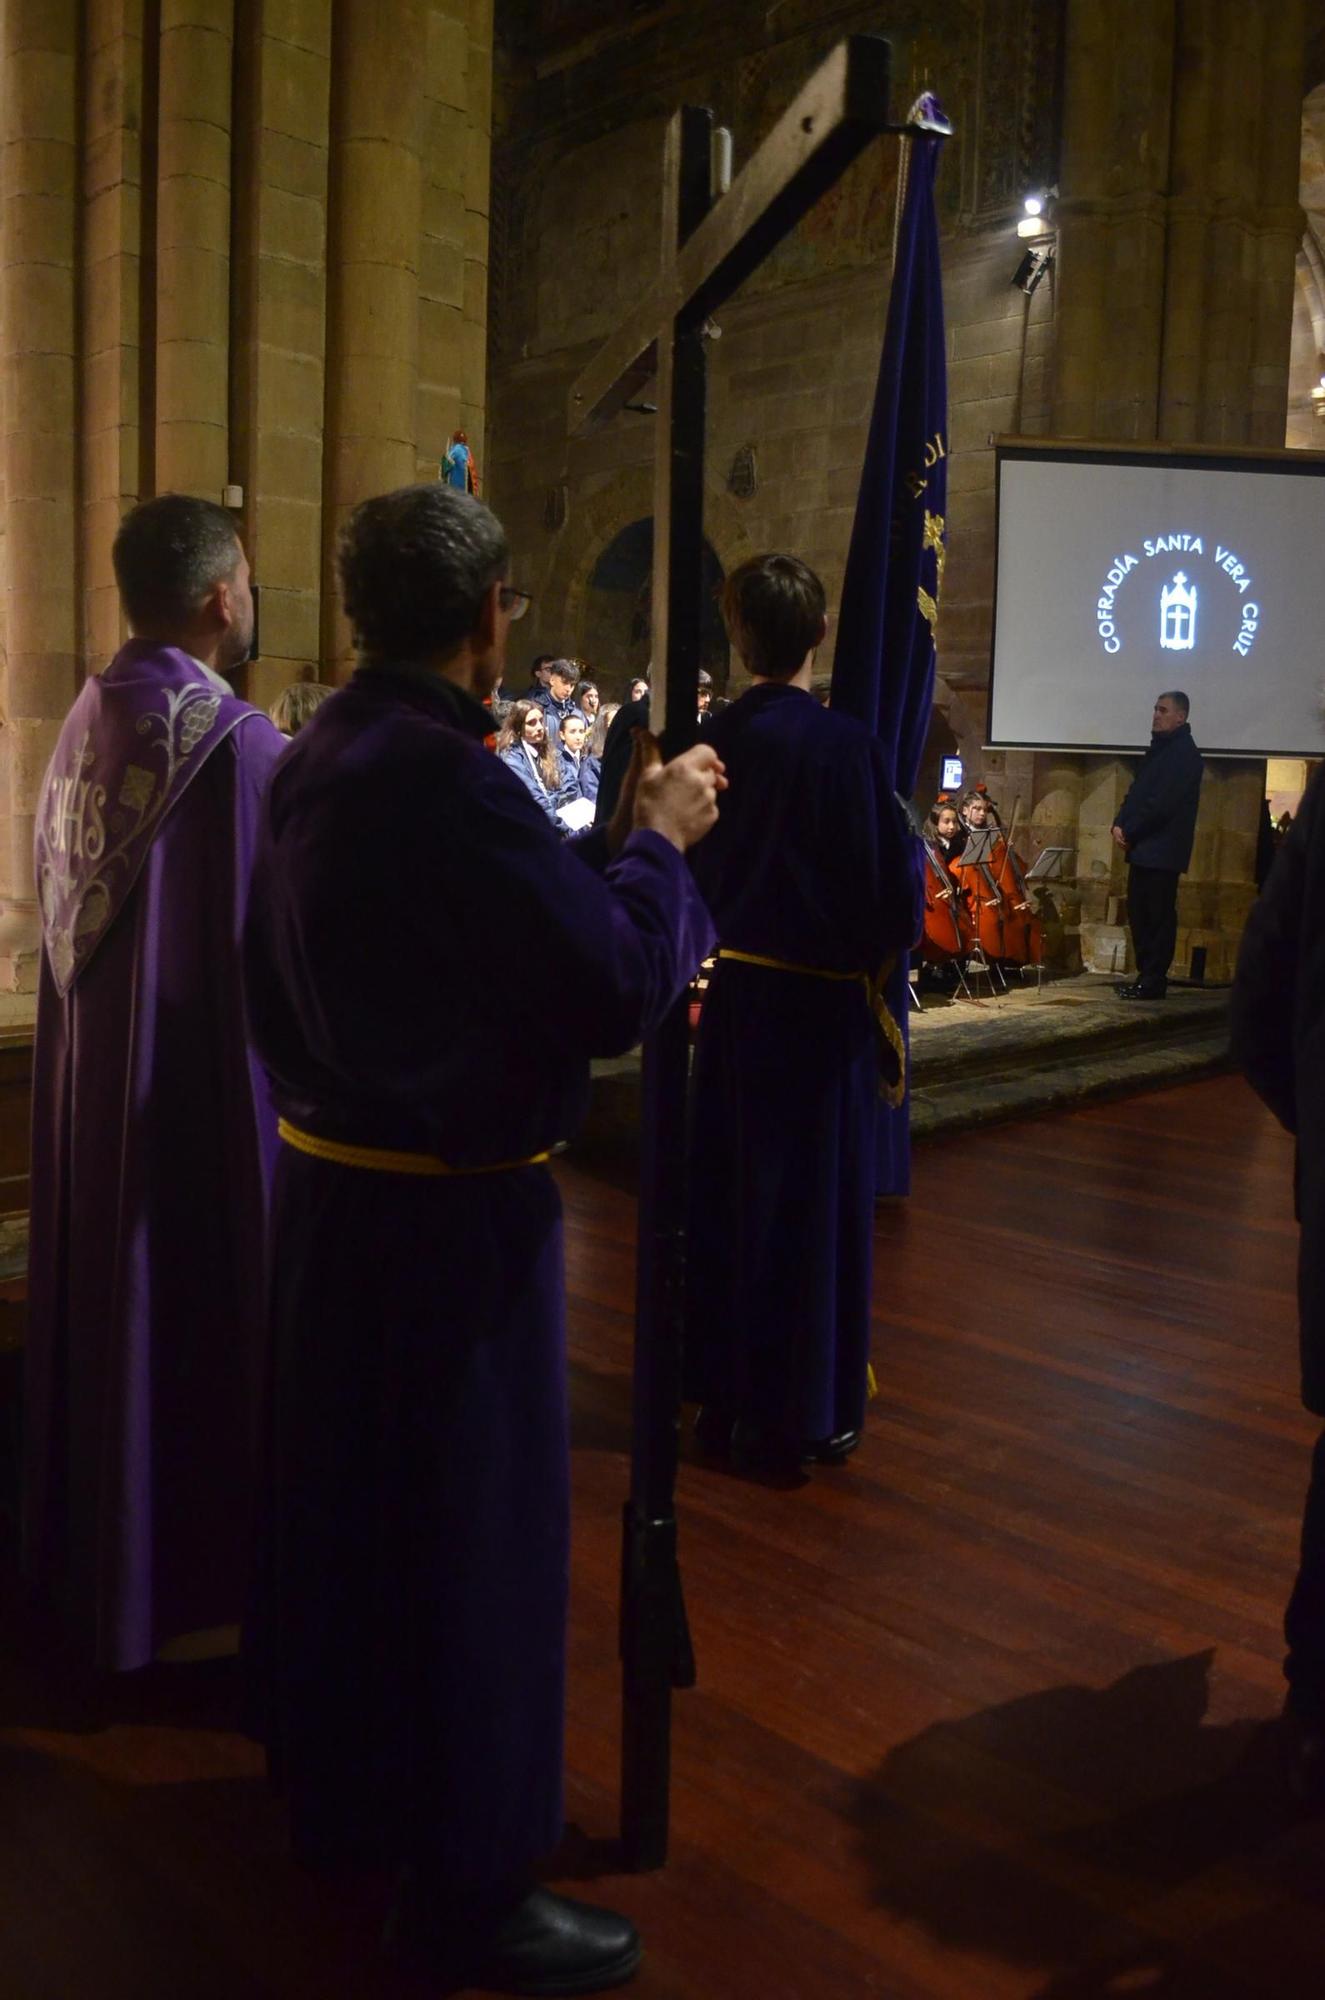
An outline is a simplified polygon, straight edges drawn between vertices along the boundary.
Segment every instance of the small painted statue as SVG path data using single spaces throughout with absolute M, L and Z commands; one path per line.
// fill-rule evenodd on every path
M 445 483 L 457 489 L 478 496 L 478 469 L 465 432 L 457 429 L 453 434 L 442 464 L 441 476 Z

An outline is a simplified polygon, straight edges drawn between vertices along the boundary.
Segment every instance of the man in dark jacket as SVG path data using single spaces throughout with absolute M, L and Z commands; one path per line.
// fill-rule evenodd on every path
M 1153 710 L 1151 743 L 1138 774 L 1120 806 L 1112 830 L 1113 840 L 1125 850 L 1129 862 L 1128 911 L 1137 968 L 1137 979 L 1116 989 L 1126 1000 L 1163 1000 L 1176 943 L 1178 879 L 1190 863 L 1204 766 L 1188 721 L 1190 705 L 1187 695 L 1177 690 L 1160 694 Z
M 1286 837 L 1244 931 L 1232 999 L 1231 1029 L 1234 1054 L 1255 1090 L 1297 1140 L 1296 1209 L 1300 1224 L 1299 1287 L 1302 1399 L 1309 1412 L 1325 1420 L 1325 787 L 1316 779 Z M 1303 1523 L 1300 1570 L 1286 1613 L 1288 1714 L 1296 1738 L 1291 1778 L 1300 1794 L 1325 1801 L 1325 1433 L 1315 1448 Z

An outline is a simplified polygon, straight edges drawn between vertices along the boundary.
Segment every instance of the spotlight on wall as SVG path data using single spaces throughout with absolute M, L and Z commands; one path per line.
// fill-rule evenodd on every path
M 1049 209 L 1057 193 L 1056 187 L 1033 190 L 1025 195 L 1023 202 L 1024 213 L 1017 223 L 1018 236 L 1024 239 L 1034 239 L 1050 232 L 1052 225 Z
M 1012 284 L 1028 296 L 1033 294 L 1053 262 L 1053 251 L 1047 244 L 1027 250 L 1012 278 Z

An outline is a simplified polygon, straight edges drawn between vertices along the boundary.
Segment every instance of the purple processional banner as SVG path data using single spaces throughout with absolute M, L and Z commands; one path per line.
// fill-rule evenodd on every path
M 930 721 L 936 660 L 935 638 L 946 548 L 947 393 L 940 245 L 933 190 L 943 137 L 950 127 L 935 99 L 925 96 L 913 109 L 910 122 L 921 127 L 904 141 L 901 171 L 905 175 L 885 336 L 842 596 L 831 689 L 832 705 L 865 721 L 886 744 L 896 792 L 906 801 L 913 793 Z M 879 1100 L 876 1189 L 878 1194 L 906 1194 L 910 1185 L 909 1097 L 903 1090 L 898 1103 Z M 884 988 L 888 1008 L 903 1038 L 908 1035 L 908 959 L 903 953 Z

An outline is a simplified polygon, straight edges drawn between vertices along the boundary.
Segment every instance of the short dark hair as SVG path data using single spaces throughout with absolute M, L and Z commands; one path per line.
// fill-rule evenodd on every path
M 789 679 L 822 637 L 827 603 L 822 582 L 808 566 L 793 556 L 771 553 L 752 558 L 734 569 L 723 584 L 720 601 L 727 632 L 751 672 L 763 678 Z
M 369 657 L 407 660 L 453 654 L 475 626 L 485 593 L 507 574 L 509 551 L 504 531 L 494 514 L 477 499 L 437 481 L 403 487 L 360 503 L 342 529 L 339 550 L 339 570 L 344 606 L 361 651 Z
M 144 627 L 192 618 L 216 583 L 233 578 L 243 553 L 234 517 L 219 504 L 188 494 L 166 493 L 139 504 L 123 517 L 113 543 L 112 561 L 124 609 L 131 626 Z
M 278 695 L 268 711 L 271 720 L 282 733 L 292 736 L 298 732 L 321 704 L 337 691 L 332 685 L 311 681 L 297 681 L 286 686 Z
M 1184 717 L 1190 715 L 1190 702 L 1187 694 L 1179 690 L 1168 690 L 1163 692 L 1155 699 L 1160 700 L 1170 700 L 1178 706 Z
M 547 662 L 549 677 L 556 676 L 565 680 L 573 687 L 579 681 L 581 669 L 578 663 L 570 658 L 554 657 Z

